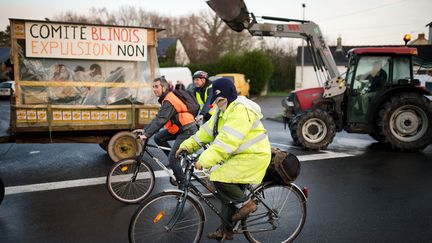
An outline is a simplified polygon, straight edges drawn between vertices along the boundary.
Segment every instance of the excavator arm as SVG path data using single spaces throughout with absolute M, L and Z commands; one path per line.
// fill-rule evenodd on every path
M 282 18 L 266 16 L 261 16 L 261 19 L 281 22 L 285 23 L 258 23 L 253 13 L 250 13 L 242 0 L 208 0 L 207 3 L 224 22 L 232 29 L 238 32 L 247 29 L 252 36 L 259 36 L 289 38 L 297 38 L 306 40 L 311 55 L 314 68 L 316 72 L 320 71 L 325 73 L 324 93 L 322 97 L 332 97 L 341 94 L 345 91 L 345 87 L 330 50 L 326 44 L 320 29 L 316 22 Z

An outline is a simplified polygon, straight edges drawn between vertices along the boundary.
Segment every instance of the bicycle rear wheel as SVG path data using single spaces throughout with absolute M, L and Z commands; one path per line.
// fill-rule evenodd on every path
M 112 166 L 107 176 L 106 183 L 109 193 L 117 200 L 121 202 L 130 204 L 139 202 L 149 195 L 153 189 L 155 184 L 155 177 L 152 168 L 144 161 L 139 162 L 135 159 L 123 159 Z
M 203 211 L 199 204 L 188 196 L 185 203 L 182 213 L 177 222 L 171 230 L 167 230 L 166 226 L 176 212 L 177 206 L 181 201 L 182 192 L 165 192 L 153 196 L 145 200 L 137 210 L 132 218 L 129 227 L 129 241 L 133 243 L 164 242 L 172 242 L 179 243 L 183 242 L 188 243 L 195 242 L 199 242 L 202 234 L 205 219 Z
M 256 212 L 250 214 L 248 218 L 242 222 L 245 237 L 251 242 L 269 242 L 273 243 L 278 242 L 291 242 L 297 237 L 304 225 L 306 217 L 306 199 L 298 188 L 291 185 L 284 185 L 270 184 L 258 188 L 256 192 L 267 206 L 276 212 L 277 216 L 272 214 L 263 204 L 258 201 Z M 256 197 L 253 197 L 255 201 L 257 201 Z

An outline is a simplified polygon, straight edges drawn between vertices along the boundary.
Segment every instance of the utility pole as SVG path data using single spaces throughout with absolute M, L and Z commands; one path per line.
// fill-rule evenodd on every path
M 304 41 L 302 38 L 301 54 L 301 69 L 300 84 L 302 87 L 303 83 L 303 76 L 304 72 L 303 74 L 304 64 Z M 303 12 L 303 22 L 305 19 L 305 10 L 306 4 L 304 3 L 302 4 Z

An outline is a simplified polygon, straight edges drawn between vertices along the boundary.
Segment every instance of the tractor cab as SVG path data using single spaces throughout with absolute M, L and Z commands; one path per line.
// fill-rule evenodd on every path
M 391 97 L 390 93 L 401 91 L 403 89 L 407 90 L 416 89 L 415 86 L 419 84 L 418 80 L 413 79 L 412 66 L 412 56 L 417 52 L 415 48 L 401 47 L 392 47 L 390 48 L 359 48 L 351 50 L 348 55 L 349 59 L 348 68 L 346 76 L 346 84 L 347 88 L 344 103 L 346 115 L 345 118 L 346 130 L 354 132 L 364 131 L 368 133 L 373 132 L 375 128 L 367 125 L 375 121 L 377 109 L 383 101 Z

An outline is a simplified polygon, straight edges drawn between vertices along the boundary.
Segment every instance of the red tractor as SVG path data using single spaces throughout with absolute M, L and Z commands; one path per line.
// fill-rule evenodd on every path
M 291 135 L 295 143 L 308 149 L 315 150 L 324 149 L 331 143 L 336 132 L 344 130 L 350 133 L 361 133 L 368 134 L 377 141 L 390 144 L 395 148 L 409 151 L 422 149 L 431 143 L 432 127 L 432 107 L 430 99 L 430 93 L 425 89 L 418 86 L 420 81 L 413 79 L 412 56 L 417 54 L 417 49 L 405 47 L 383 47 L 381 48 L 362 48 L 352 49 L 349 53 L 348 68 L 345 79 L 338 80 L 340 89 L 345 91 L 334 96 L 330 91 L 325 92 L 325 88 L 316 88 L 292 91 L 282 103 L 286 109 L 285 118 L 289 125 Z
M 242 0 L 207 0 L 208 4 L 223 21 L 232 29 L 239 32 L 245 29 L 253 36 L 266 36 L 284 38 L 303 38 L 307 43 L 317 75 L 323 77 L 325 81 L 323 87 L 293 91 L 281 102 L 286 109 L 285 120 L 289 125 L 292 137 L 295 143 L 307 149 L 316 150 L 325 149 L 332 141 L 336 132 L 344 130 L 351 133 L 367 133 L 379 142 L 389 143 L 395 148 L 402 150 L 421 150 L 431 143 L 432 131 L 432 108 L 430 94 L 426 89 L 419 87 L 419 81 L 413 78 L 412 56 L 417 54 L 416 48 L 400 47 L 362 48 L 354 49 L 349 52 L 348 70 L 345 77 L 340 74 L 332 55 L 325 41 L 318 25 L 311 21 L 299 20 L 265 16 L 259 17 L 264 20 L 275 21 L 279 23 L 258 23 L 254 14 L 250 13 Z

